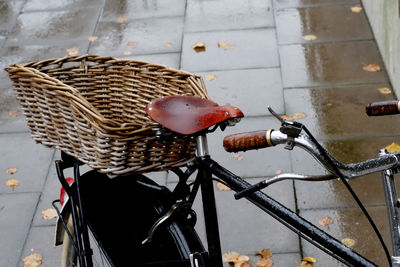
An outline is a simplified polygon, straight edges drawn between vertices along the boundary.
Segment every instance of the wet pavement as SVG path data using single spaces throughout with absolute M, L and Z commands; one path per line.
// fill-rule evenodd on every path
M 52 244 L 55 220 L 44 220 L 41 215 L 42 211 L 51 207 L 51 201 L 57 197 L 59 188 L 53 162 L 59 155 L 54 151 L 35 144 L 30 135 L 6 74 L 2 69 L 10 64 L 65 56 L 71 47 L 80 54 L 87 53 L 148 61 L 186 70 L 203 76 L 211 98 L 220 104 L 229 103 L 240 107 L 247 116 L 237 126 L 209 135 L 209 144 L 212 157 L 222 165 L 253 183 L 280 172 L 297 172 L 307 174 L 316 174 L 324 171 L 310 156 L 298 149 L 290 152 L 280 147 L 231 155 L 222 149 L 223 136 L 236 132 L 280 127 L 277 121 L 267 113 L 266 106 L 270 105 L 280 114 L 305 113 L 305 118 L 298 120 L 305 124 L 334 156 L 346 163 L 364 160 L 376 156 L 379 149 L 399 139 L 400 117 L 369 118 L 364 113 L 364 107 L 368 102 L 395 99 L 376 44 L 364 12 L 354 13 L 350 7 L 361 6 L 357 0 L 295 0 L 215 1 L 185 0 L 163 1 L 159 0 L 123 1 L 68 0 L 58 1 L 22 0 L 0 1 L 0 146 L 2 150 L 0 167 L 0 267 L 22 266 L 21 259 L 34 251 L 43 255 L 43 266 L 59 266 L 60 248 L 54 248 Z M 374 234 L 349 194 L 339 180 L 326 182 L 284 182 L 272 185 L 265 192 L 339 239 L 349 238 L 355 240 L 354 249 L 367 256 L 381 266 L 386 265 L 383 253 Z M 302 257 L 309 256 L 316 258 L 315 266 L 341 266 L 338 262 L 326 255 L 244 200 L 235 201 L 231 191 L 216 191 L 218 214 L 221 226 L 223 252 L 234 250 L 252 257 L 256 261 L 255 251 L 270 247 L 275 262 L 274 266 L 298 266 Z M 368 208 L 387 242 L 389 241 L 387 221 L 379 173 L 349 182 Z M 151 173 L 153 179 L 172 188 L 178 180 L 172 173 Z M 369 64 L 380 64 L 383 70 L 378 72 L 369 72 L 362 69 Z M 198 41 L 207 45 L 205 52 L 197 53 L 191 48 Z M 21 183 L 13 189 L 4 185 L 9 178 L 16 178 Z M 319 225 L 318 221 L 328 215 L 334 222 L 327 226 Z M 204 224 L 200 219 L 196 229 L 204 239 Z M 19 169 L 15 175 L 5 173 L 10 166 Z M 200 218 L 202 214 L 199 198 L 195 205 Z M 219 42 L 227 42 L 228 48 L 218 47 Z

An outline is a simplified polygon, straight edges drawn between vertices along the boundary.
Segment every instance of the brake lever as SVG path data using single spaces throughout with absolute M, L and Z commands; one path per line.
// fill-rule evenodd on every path
M 268 109 L 271 114 L 281 122 L 281 126 L 280 131 L 285 134 L 289 137 L 293 138 L 297 138 L 303 129 L 304 125 L 300 123 L 295 121 L 291 121 L 285 120 L 281 117 L 269 106 L 268 105 Z

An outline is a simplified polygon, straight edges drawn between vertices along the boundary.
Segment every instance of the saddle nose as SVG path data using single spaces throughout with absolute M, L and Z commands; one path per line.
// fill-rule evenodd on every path
M 171 131 L 184 135 L 191 135 L 202 131 L 218 123 L 220 123 L 230 119 L 243 117 L 244 115 L 240 109 L 232 106 L 220 106 L 216 103 L 210 100 L 192 96 L 166 96 L 166 97 L 155 99 L 146 106 L 146 112 L 152 119 Z

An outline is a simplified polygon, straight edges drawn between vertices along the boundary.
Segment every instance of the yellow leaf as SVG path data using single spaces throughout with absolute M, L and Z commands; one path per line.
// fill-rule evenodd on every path
M 131 51 L 127 50 L 126 50 L 122 53 L 126 56 L 130 55 L 133 53 Z
M 317 261 L 315 258 L 311 257 L 305 257 L 305 259 L 304 257 L 302 261 L 305 261 L 311 263 L 316 263 Z
M 74 46 L 72 47 L 71 47 L 66 50 L 69 57 L 70 56 L 77 56 L 79 53 L 79 48 L 75 46 Z
M 384 87 L 386 88 L 378 88 L 378 91 L 382 94 L 390 94 L 392 91 L 388 88 Z
M 294 118 L 292 116 L 288 115 L 284 115 L 281 117 L 285 120 L 293 120 Z
M 95 42 L 98 38 L 97 36 L 91 36 L 87 38 L 89 39 L 88 40 L 91 42 Z
M 270 258 L 272 256 L 272 252 L 271 254 L 270 249 L 264 249 L 262 250 L 257 252 L 257 254 L 261 256 L 263 258 Z
M 58 217 L 58 215 L 55 209 L 51 208 L 49 209 L 43 210 L 42 213 L 42 217 L 44 220 L 48 220 Z
M 16 173 L 17 172 L 17 168 L 9 168 L 6 170 L 6 174 L 8 174 L 12 175 Z
M 234 153 L 233 158 L 234 156 L 234 159 L 239 161 L 244 159 L 244 156 L 238 153 Z
M 342 243 L 348 247 L 353 247 L 355 244 L 355 240 L 349 238 L 345 238 L 341 240 Z
M 230 191 L 231 189 L 227 186 L 222 183 L 218 182 L 217 181 L 216 187 L 217 185 L 217 190 L 220 191 Z
M 168 42 L 164 44 L 164 47 L 171 47 L 172 45 L 172 43 L 170 42 Z
M 127 22 L 127 17 L 125 16 L 120 16 L 122 17 L 119 17 L 115 20 L 119 23 L 122 23 Z
M 223 42 L 219 42 L 218 45 L 219 48 L 224 48 L 224 50 L 229 50 L 234 48 L 234 46 L 225 42 L 226 41 L 221 41 Z
M 234 267 L 248 267 L 250 263 L 249 262 L 250 258 L 248 256 L 244 255 L 240 255 L 237 260 L 238 261 L 234 262 Z M 251 265 L 249 266 L 251 267 Z
M 393 142 L 392 144 L 385 147 L 386 150 L 390 153 L 396 152 L 400 152 L 400 145 L 396 144 L 398 143 Z
M 25 267 L 37 267 L 41 265 L 42 263 L 42 258 L 43 258 L 41 254 L 37 253 L 32 253 L 22 259 L 23 265 Z
M 331 217 L 327 216 L 328 217 L 325 217 L 319 220 L 318 223 L 323 226 L 327 226 L 333 223 L 333 219 Z
M 362 7 L 358 6 L 353 6 L 349 9 L 351 9 L 351 12 L 355 13 L 359 13 L 364 9 Z
M 129 41 L 128 44 L 128 46 L 135 47 L 137 46 L 137 42 L 133 41 Z
M 238 259 L 240 255 L 240 253 L 234 251 L 230 251 L 228 252 L 223 254 L 222 257 L 223 262 L 232 263 L 238 260 Z
M 369 65 L 364 65 L 363 68 L 364 71 L 373 72 L 380 72 L 381 70 L 381 66 L 378 64 L 367 64 Z
M 206 50 L 206 44 L 205 44 L 201 42 L 199 42 L 195 43 L 192 47 L 195 51 L 195 52 L 199 53 L 200 52 L 205 52 Z
M 302 119 L 308 116 L 304 113 L 302 112 L 298 113 L 296 113 L 293 115 L 293 119 Z
M 9 117 L 15 118 L 19 116 L 21 113 L 19 110 L 12 110 L 10 111 L 9 112 Z
M 17 179 L 11 178 L 12 179 L 8 179 L 5 183 L 6 186 L 11 187 L 12 187 L 13 192 L 14 190 L 16 185 L 17 186 L 19 185 L 19 181 Z
M 312 41 L 317 39 L 317 36 L 310 34 L 308 35 L 303 36 L 303 39 L 308 41 Z
M 215 80 L 216 79 L 216 75 L 206 75 L 206 80 L 211 81 L 211 80 Z

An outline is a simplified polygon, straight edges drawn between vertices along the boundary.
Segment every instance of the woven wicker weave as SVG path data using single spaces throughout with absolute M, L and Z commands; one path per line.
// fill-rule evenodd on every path
M 11 65 L 6 69 L 14 85 L 18 100 L 21 104 L 33 137 L 38 143 L 61 150 L 79 159 L 93 168 L 105 173 L 111 177 L 133 172 L 139 173 L 166 170 L 183 165 L 193 159 L 196 146 L 194 137 L 174 135 L 167 140 L 157 140 L 155 133 L 161 128 L 147 116 L 144 109 L 151 100 L 168 95 L 191 95 L 208 98 L 204 84 L 201 78 L 192 74 L 141 61 L 121 60 L 109 57 L 100 57 L 92 55 L 58 58 L 18 65 Z

